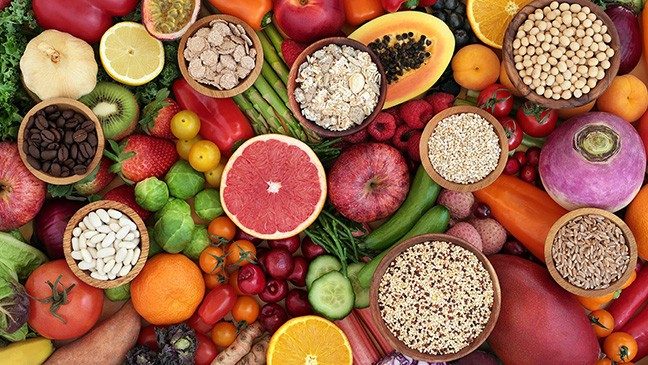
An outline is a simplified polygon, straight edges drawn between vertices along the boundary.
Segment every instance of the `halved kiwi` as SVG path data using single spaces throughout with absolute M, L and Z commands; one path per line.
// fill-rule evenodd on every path
M 104 134 L 107 139 L 118 140 L 123 138 L 133 132 L 137 125 L 140 111 L 135 95 L 124 87 L 115 83 L 107 82 L 99 82 L 92 92 L 78 99 L 93 111 L 100 121 L 102 125 Z

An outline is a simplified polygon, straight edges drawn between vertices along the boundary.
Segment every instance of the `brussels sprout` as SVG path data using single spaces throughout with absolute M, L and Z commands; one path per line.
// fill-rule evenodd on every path
M 154 232 L 152 228 L 148 228 L 149 235 L 149 245 L 148 258 L 150 258 L 156 254 L 164 251 L 162 249 L 155 239 L 155 235 L 153 234 Z
M 183 214 L 176 211 L 169 211 L 161 216 L 154 226 L 154 238 L 163 250 L 170 253 L 178 253 L 182 251 L 191 240 L 194 227 L 195 226 L 192 218 L 190 214 Z
M 196 194 L 194 201 L 194 206 L 196 214 L 204 221 L 210 221 L 219 216 L 223 214 L 223 209 L 220 202 L 220 196 L 218 190 L 214 189 L 206 189 Z
M 176 214 L 185 215 L 191 215 L 191 208 L 189 204 L 183 200 L 175 198 L 170 198 L 161 210 L 157 211 L 154 217 L 154 222 L 157 222 L 162 216 L 172 212 Z
M 166 183 L 154 177 L 150 177 L 137 183 L 135 187 L 135 198 L 138 205 L 147 210 L 152 211 L 157 211 L 164 207 L 169 198 L 169 191 Z
M 178 160 L 171 168 L 165 177 L 171 196 L 173 196 L 185 200 L 194 196 L 204 188 L 205 181 L 204 174 L 197 171 L 192 168 L 186 160 Z
M 183 249 L 182 253 L 191 259 L 198 260 L 200 255 L 202 251 L 210 245 L 210 240 L 208 231 L 206 227 L 201 225 L 197 225 L 194 229 L 191 240 L 187 246 Z
M 104 291 L 107 298 L 112 301 L 124 301 L 130 299 L 130 283 L 126 283 L 117 287 L 105 289 Z

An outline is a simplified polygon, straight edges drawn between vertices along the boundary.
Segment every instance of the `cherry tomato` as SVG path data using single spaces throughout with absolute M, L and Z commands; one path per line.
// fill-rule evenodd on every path
M 225 275 L 222 271 L 215 274 L 211 274 L 205 273 L 203 275 L 206 287 L 209 289 L 212 289 L 221 284 L 226 282 L 228 279 L 226 275 Z
M 57 340 L 66 340 L 78 337 L 89 331 L 96 323 L 101 315 L 104 299 L 103 291 L 93 287 L 80 280 L 70 269 L 66 261 L 59 259 L 42 265 L 32 272 L 24 286 L 29 297 L 29 306 L 28 325 L 44 337 Z
M 213 169 L 205 172 L 205 177 L 207 185 L 213 188 L 216 188 L 220 186 L 221 179 L 224 168 L 227 161 L 221 160 L 218 165 Z
M 204 322 L 198 313 L 199 312 L 195 312 L 190 319 L 187 320 L 187 324 L 193 329 L 197 332 L 199 332 L 203 334 L 206 334 L 210 332 L 214 326 L 213 324 L 210 325 Z
M 184 139 L 186 140 L 191 139 L 197 136 L 201 126 L 200 120 L 197 114 L 189 110 L 182 110 L 174 115 L 170 123 L 171 131 L 174 136 L 179 139 Z
M 250 296 L 240 296 L 236 301 L 232 310 L 232 317 L 238 322 L 244 321 L 248 324 L 251 324 L 255 322 L 259 314 L 260 310 L 260 306 L 254 298 Z
M 612 333 L 615 323 L 613 317 L 608 311 L 601 309 L 591 312 L 588 316 L 595 333 L 599 338 L 605 337 Z
M 505 86 L 495 83 L 481 91 L 477 99 L 477 105 L 497 118 L 507 116 L 511 111 L 513 107 L 514 101 L 513 95 L 511 93 Z
M 220 347 L 224 348 L 229 346 L 233 343 L 237 336 L 237 330 L 235 325 L 230 322 L 218 322 L 214 327 L 211 333 L 211 336 L 213 343 Z
M 198 309 L 198 313 L 205 324 L 212 325 L 220 320 L 231 311 L 237 298 L 233 288 L 228 284 L 221 284 L 209 292 L 206 296 Z
M 603 351 L 612 361 L 619 362 L 631 362 L 636 355 L 639 348 L 636 341 L 630 334 L 623 332 L 614 332 L 606 337 L 603 344 Z
M 237 229 L 234 223 L 226 216 L 220 216 L 211 221 L 208 227 L 208 231 L 210 235 L 212 241 L 220 244 L 228 242 L 234 238 Z
M 197 345 L 194 357 L 194 361 L 195 365 L 209 365 L 214 359 L 217 356 L 218 352 L 217 348 L 213 341 L 208 337 L 200 332 L 196 332 Z
M 220 152 L 216 144 L 208 140 L 201 140 L 195 143 L 194 143 L 190 150 L 188 158 L 189 163 L 196 171 L 205 172 L 215 169 L 219 164 L 221 156 Z
M 293 254 L 299 249 L 301 241 L 298 235 L 297 235 L 283 239 L 277 240 L 268 240 L 268 244 L 270 248 L 284 248 L 292 254 Z
M 527 149 L 526 154 L 527 162 L 529 165 L 537 167 L 539 163 L 539 158 L 541 150 L 540 148 L 534 146 L 534 147 Z
M 517 122 L 511 117 L 505 116 L 505 117 L 498 119 L 500 123 L 504 129 L 508 140 L 508 147 L 509 151 L 513 151 L 515 149 L 519 147 L 522 142 L 523 138 L 523 132 L 521 128 Z
M 227 249 L 227 253 L 226 262 L 229 265 L 233 265 L 244 266 L 248 264 L 256 262 L 256 248 L 252 242 L 245 240 L 236 240 L 229 245 Z
M 197 142 L 201 140 L 200 136 L 196 136 L 195 138 L 191 139 L 187 139 L 185 140 L 181 139 L 176 141 L 176 149 L 181 159 L 188 160 L 190 151 L 192 146 Z
M 546 137 L 555 129 L 558 118 L 557 111 L 532 102 L 527 101 L 523 106 L 519 108 L 516 115 L 516 119 L 524 132 L 525 133 L 532 137 Z
M 262 270 L 258 265 L 254 264 L 250 264 L 242 267 L 239 271 L 237 279 L 239 288 L 244 294 L 249 295 L 256 295 L 262 292 L 266 284 L 266 279 L 264 274 Z
M 614 365 L 612 361 L 608 358 L 606 356 L 605 358 L 597 360 L 597 362 L 593 365 Z
M 154 351 L 158 351 L 158 347 L 156 334 L 154 325 L 149 325 L 142 328 L 138 336 L 137 343 L 138 345 L 142 345 L 147 347 Z
M 239 271 L 237 269 L 236 271 L 232 272 L 229 277 L 229 283 L 234 289 L 237 295 L 244 295 L 238 286 L 238 275 Z
M 211 274 L 218 274 L 222 272 L 225 266 L 225 254 L 223 250 L 219 247 L 214 246 L 210 246 L 201 252 L 199 259 L 199 264 L 204 273 Z

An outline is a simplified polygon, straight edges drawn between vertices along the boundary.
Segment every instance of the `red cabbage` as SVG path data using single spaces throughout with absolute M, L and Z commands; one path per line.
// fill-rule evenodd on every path
M 62 245 L 63 245 L 63 235 L 68 222 L 73 215 L 85 204 L 85 203 L 58 198 L 56 199 L 47 200 L 40 211 L 34 219 L 34 232 L 37 238 L 44 247 L 49 258 L 53 260 L 64 257 Z

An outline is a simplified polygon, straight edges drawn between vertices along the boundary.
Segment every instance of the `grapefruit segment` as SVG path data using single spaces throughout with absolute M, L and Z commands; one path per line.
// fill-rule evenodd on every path
M 221 201 L 225 212 L 240 229 L 253 236 L 263 239 L 279 239 L 291 237 L 306 229 L 318 216 L 322 209 L 326 198 L 326 179 L 323 166 L 313 151 L 304 143 L 296 139 L 281 135 L 270 134 L 258 136 L 247 141 L 236 150 L 225 167 L 221 182 Z

